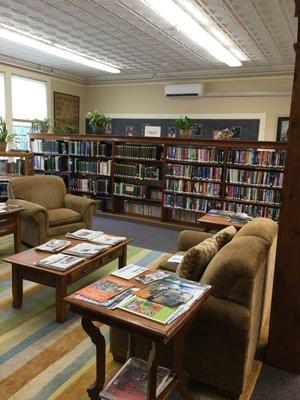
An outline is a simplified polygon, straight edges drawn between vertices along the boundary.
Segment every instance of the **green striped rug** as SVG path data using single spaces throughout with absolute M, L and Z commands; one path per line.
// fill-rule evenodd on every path
M 0 260 L 0 400 L 89 400 L 86 389 L 94 380 L 95 372 L 95 348 L 81 327 L 79 316 L 69 313 L 67 322 L 58 325 L 55 320 L 55 309 L 54 305 L 55 297 L 54 289 L 30 282 L 24 281 L 24 295 L 23 308 L 16 310 L 11 307 L 11 284 L 10 265 Z M 136 263 L 140 265 L 150 266 L 165 257 L 165 253 L 129 246 L 128 251 L 128 263 Z M 195 399 L 223 399 L 209 387 L 196 383 L 191 383 L 190 387 Z M 70 287 L 70 292 L 90 283 L 116 267 L 116 260 L 101 270 L 90 275 Z M 0 258 L 13 253 L 13 244 L 11 235 L 0 240 Z M 109 351 L 107 357 L 107 379 L 120 368 L 120 364 L 113 361 Z M 108 340 L 108 327 L 103 326 L 102 330 Z

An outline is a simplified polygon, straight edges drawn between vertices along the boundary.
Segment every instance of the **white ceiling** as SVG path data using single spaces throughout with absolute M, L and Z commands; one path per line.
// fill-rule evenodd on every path
M 243 62 L 243 67 L 231 68 L 217 61 L 187 38 L 172 28 L 138 0 L 0 0 L 0 22 L 29 33 L 52 41 L 119 67 L 123 72 L 115 76 L 41 53 L 4 40 L 0 41 L 0 61 L 29 64 L 37 68 L 63 75 L 70 75 L 76 79 L 88 82 L 111 79 L 155 79 L 173 77 L 185 77 L 234 74 L 265 73 L 279 72 L 288 73 L 293 71 L 294 57 L 293 44 L 296 40 L 297 21 L 294 17 L 294 0 L 193 0 L 216 24 L 250 59 Z

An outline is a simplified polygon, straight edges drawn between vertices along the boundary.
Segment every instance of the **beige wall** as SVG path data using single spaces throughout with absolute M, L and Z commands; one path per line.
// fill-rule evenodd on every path
M 277 117 L 289 115 L 291 95 L 278 95 L 284 92 L 290 92 L 292 88 L 292 77 L 262 77 L 254 78 L 197 80 L 205 83 L 205 95 L 215 97 L 169 99 L 164 96 L 164 87 L 166 83 L 107 84 L 95 86 L 87 86 L 86 95 L 86 112 L 95 108 L 105 113 L 115 116 L 129 116 L 148 115 L 152 117 L 162 115 L 166 116 L 170 115 L 175 116 L 183 114 L 202 116 L 206 118 L 217 118 L 222 115 L 222 118 L 244 118 L 257 116 L 262 118 L 262 130 L 260 138 L 266 140 L 275 140 L 277 127 Z M 259 93 L 270 94 L 267 96 L 260 96 Z

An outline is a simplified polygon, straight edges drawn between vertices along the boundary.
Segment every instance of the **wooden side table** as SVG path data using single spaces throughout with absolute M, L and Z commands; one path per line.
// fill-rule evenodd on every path
M 245 224 L 229 221 L 229 217 L 223 216 L 217 216 L 206 214 L 205 215 L 197 220 L 197 223 L 203 228 L 207 231 L 209 231 L 213 229 L 219 230 L 224 228 L 228 226 L 232 226 L 232 225 L 238 230 L 242 228 Z
M 20 229 L 20 212 L 24 209 L 22 208 L 15 208 L 11 209 L 7 209 L 6 211 L 0 212 L 0 237 L 10 234 L 14 234 L 14 249 L 15 253 L 16 253 L 20 252 L 21 248 Z
M 134 356 L 135 340 L 134 341 L 135 334 L 143 335 L 152 341 L 152 348 L 148 360 L 149 373 L 148 376 L 148 400 L 161 400 L 169 398 L 174 391 L 178 391 L 184 400 L 193 400 L 187 389 L 188 375 L 183 369 L 184 341 L 185 335 L 199 312 L 201 307 L 210 295 L 210 291 L 207 291 L 203 296 L 193 303 L 191 307 L 186 313 L 170 324 L 164 325 L 120 309 L 111 310 L 104 307 L 93 305 L 82 301 L 76 298 L 74 294 L 66 297 L 65 301 L 70 304 L 70 309 L 82 316 L 82 327 L 89 336 L 96 347 L 96 380 L 87 390 L 89 396 L 91 400 L 99 400 L 99 393 L 104 388 L 105 378 L 106 346 L 105 339 L 100 330 L 94 323 L 95 321 L 129 331 L 129 340 L 127 358 Z M 158 397 L 156 397 L 156 382 L 157 370 L 165 347 L 171 340 L 174 344 L 173 349 L 172 368 L 176 375 Z M 135 281 L 134 282 L 136 287 L 144 287 Z

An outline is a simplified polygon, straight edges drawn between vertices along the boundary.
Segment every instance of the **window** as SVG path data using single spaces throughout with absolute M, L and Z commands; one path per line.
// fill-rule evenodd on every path
M 0 117 L 5 117 L 5 97 L 4 80 L 4 73 L 1 73 L 0 71 Z
M 12 75 L 12 105 L 13 127 L 13 133 L 16 135 L 17 143 L 15 147 L 22 149 L 29 149 L 29 141 L 28 134 L 30 133 L 31 121 L 34 119 L 42 119 L 47 118 L 47 86 L 46 82 L 15 75 Z

